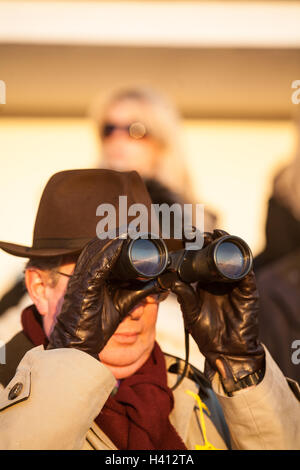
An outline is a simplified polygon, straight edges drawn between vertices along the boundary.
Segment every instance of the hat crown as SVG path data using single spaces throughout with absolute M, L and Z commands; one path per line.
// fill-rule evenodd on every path
M 102 169 L 84 169 L 64 171 L 54 174 L 48 182 L 42 194 L 36 218 L 33 236 L 33 244 L 31 248 L 2 242 L 0 247 L 12 254 L 25 257 L 40 256 L 53 256 L 66 253 L 73 253 L 81 251 L 86 243 L 97 235 L 96 228 L 100 218 L 96 213 L 99 204 L 110 204 L 115 207 L 116 217 L 116 227 L 119 227 L 119 196 L 127 196 L 127 206 L 137 203 L 144 204 L 151 214 L 151 199 L 144 183 L 136 171 L 124 172 Z
M 93 169 L 95 170 L 77 170 L 61 172 L 53 175 L 46 186 L 41 199 L 36 219 L 33 241 L 52 238 L 70 239 L 91 238 L 96 237 L 96 226 L 100 219 L 96 215 L 97 207 L 101 204 L 110 204 L 115 207 L 118 224 L 119 195 L 127 195 L 128 206 L 134 203 L 142 203 L 147 206 L 151 206 L 151 199 L 143 182 L 137 172 L 118 172 L 111 170 Z

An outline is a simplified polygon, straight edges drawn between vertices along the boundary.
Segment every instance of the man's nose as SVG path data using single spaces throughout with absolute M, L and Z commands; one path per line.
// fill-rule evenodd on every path
M 136 307 L 130 312 L 129 317 L 133 320 L 139 320 L 141 317 L 143 313 L 143 309 L 144 309 L 143 305 L 141 305 Z

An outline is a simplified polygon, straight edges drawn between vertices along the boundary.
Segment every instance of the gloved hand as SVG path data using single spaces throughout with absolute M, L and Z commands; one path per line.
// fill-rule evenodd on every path
M 109 278 L 121 252 L 125 240 L 117 238 L 104 244 L 102 240 L 95 238 L 84 248 L 77 262 L 74 273 L 70 279 L 64 299 L 61 312 L 57 318 L 57 322 L 51 334 L 49 342 L 48 349 L 65 348 L 75 348 L 83 351 L 98 359 L 98 355 L 117 328 L 119 324 L 134 307 L 146 297 L 158 291 L 157 287 L 152 283 L 146 284 L 139 290 L 122 290 L 115 287 L 109 282 Z
M 180 304 L 186 329 L 191 333 L 201 352 L 206 358 L 206 372 L 211 379 L 213 371 L 219 371 L 225 391 L 231 392 L 237 389 L 236 385 L 238 381 L 256 372 L 264 370 L 265 355 L 264 350 L 258 339 L 258 324 L 259 298 L 253 270 L 242 281 L 231 283 L 223 283 L 217 282 L 205 284 L 199 282 L 196 287 L 196 292 L 192 286 L 179 280 L 174 281 L 171 290 L 175 293 Z M 205 245 L 228 233 L 216 229 L 213 233 L 205 233 Z

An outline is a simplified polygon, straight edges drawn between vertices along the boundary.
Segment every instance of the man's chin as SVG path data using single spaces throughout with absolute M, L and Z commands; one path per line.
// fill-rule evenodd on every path
M 146 348 L 143 344 L 138 348 L 135 342 L 131 344 L 126 343 L 118 344 L 115 348 L 108 350 L 104 350 L 99 354 L 99 358 L 102 364 L 109 368 L 117 379 L 125 378 L 133 374 L 146 362 L 150 355 L 154 345 L 154 342 Z

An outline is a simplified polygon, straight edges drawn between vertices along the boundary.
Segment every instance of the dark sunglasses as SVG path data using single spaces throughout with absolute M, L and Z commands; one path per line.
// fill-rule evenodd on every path
M 146 129 L 145 125 L 140 122 L 134 122 L 130 124 L 125 126 L 121 126 L 116 124 L 108 123 L 104 123 L 103 128 L 102 126 L 101 134 L 102 138 L 105 138 L 111 136 L 116 130 L 120 130 L 125 131 L 128 135 L 128 136 L 133 138 L 135 139 L 139 139 L 147 137 L 149 134 Z

